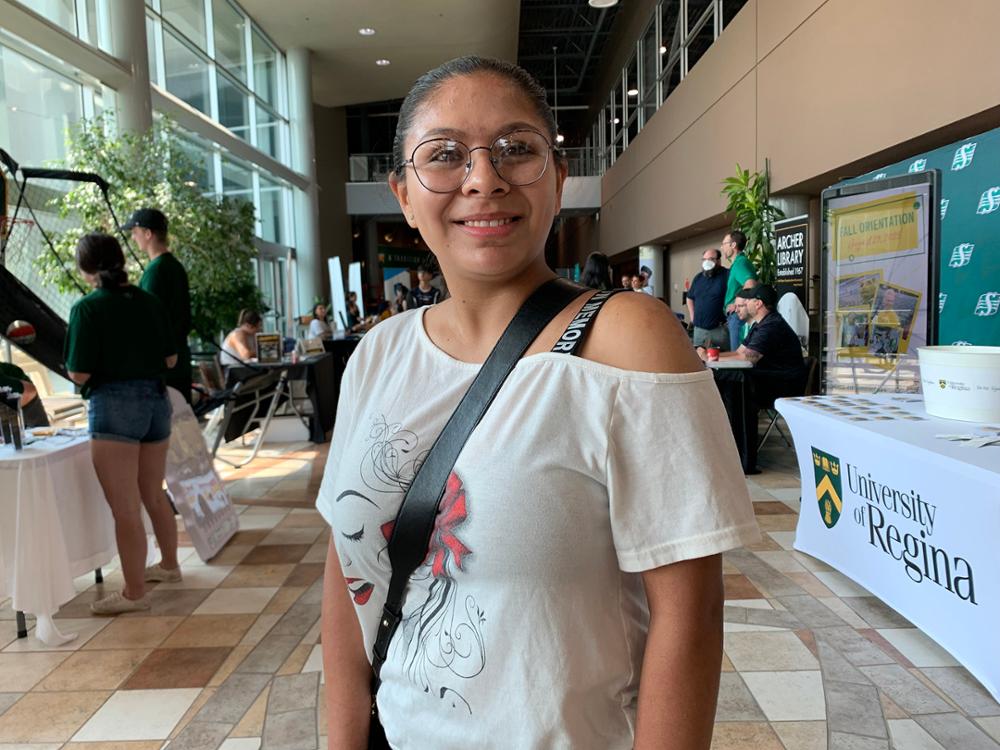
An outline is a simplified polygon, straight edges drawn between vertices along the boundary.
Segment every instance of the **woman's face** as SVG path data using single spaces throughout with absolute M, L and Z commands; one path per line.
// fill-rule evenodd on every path
M 543 176 L 530 186 L 513 186 L 501 179 L 490 162 L 488 149 L 472 152 L 473 168 L 461 188 L 449 194 L 433 193 L 422 186 L 409 165 L 402 178 L 393 177 L 389 182 L 410 225 L 416 227 L 437 257 L 446 277 L 496 281 L 513 278 L 538 261 L 544 263 L 544 246 L 554 218 L 560 209 L 562 188 L 566 171 L 551 154 Z M 548 137 L 546 124 L 539 118 L 527 96 L 507 80 L 488 73 L 477 73 L 448 79 L 419 106 L 404 146 L 405 159 L 410 157 L 415 146 L 428 139 L 442 137 L 459 140 L 470 148 L 489 147 L 498 137 L 517 129 L 534 129 Z M 501 222 L 498 226 L 472 225 L 484 221 Z
M 326 315 L 326 309 L 324 305 L 320 305 L 316 307 L 315 314 L 317 318 L 321 319 L 325 319 Z
M 638 276 L 633 276 L 631 280 L 631 285 L 632 289 L 636 291 L 640 291 L 643 287 L 642 277 Z

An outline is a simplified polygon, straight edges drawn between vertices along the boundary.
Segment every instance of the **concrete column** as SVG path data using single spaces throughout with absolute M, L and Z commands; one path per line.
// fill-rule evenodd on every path
M 319 242 L 319 218 L 311 76 L 311 53 L 307 48 L 297 47 L 287 51 L 288 90 L 292 156 L 292 167 L 308 179 L 310 185 L 304 190 L 294 189 L 295 241 L 298 275 L 299 305 L 301 309 L 311 308 L 315 297 L 325 297 L 327 287 L 325 270 Z
M 117 89 L 116 96 L 118 125 L 121 131 L 139 134 L 146 132 L 152 125 L 152 110 L 146 29 L 145 3 L 133 0 L 112 0 L 110 11 L 113 53 L 131 69 L 131 80 Z
M 670 296 L 666 286 L 668 280 L 665 269 L 664 248 L 657 245 L 641 245 L 639 249 L 639 268 L 641 272 L 644 267 L 648 268 L 651 272 L 649 283 L 653 291 L 653 296 L 669 300 Z

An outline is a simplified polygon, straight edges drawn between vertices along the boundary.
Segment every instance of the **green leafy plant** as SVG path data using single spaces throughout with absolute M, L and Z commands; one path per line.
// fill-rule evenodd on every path
M 198 166 L 188 155 L 174 125 L 168 120 L 160 120 L 144 135 L 118 134 L 106 118 L 81 121 L 69 134 L 65 168 L 99 174 L 110 184 L 109 199 L 118 220 L 123 223 L 135 208 L 158 207 L 169 219 L 169 246 L 187 270 L 191 290 L 193 335 L 203 339 L 212 338 L 234 326 L 241 308 L 264 309 L 260 290 L 256 286 L 253 262 L 258 254 L 254 244 L 254 208 L 248 201 L 204 195 L 197 183 Z M 91 184 L 80 184 L 59 198 L 55 207 L 63 219 L 71 219 L 75 230 L 58 233 L 53 239 L 64 268 L 76 273 L 73 251 L 81 233 L 100 230 L 115 235 L 121 240 L 99 191 Z M 48 252 L 36 259 L 45 278 L 65 292 L 75 290 L 73 282 Z M 126 248 L 126 257 L 131 280 L 138 281 L 141 270 Z M 135 248 L 143 263 L 149 262 Z
M 774 246 L 774 221 L 785 217 L 783 211 L 770 203 L 769 182 L 769 170 L 766 162 L 764 172 L 751 172 L 736 165 L 736 175 L 725 179 L 721 193 L 729 200 L 726 211 L 732 215 L 732 228 L 744 232 L 747 238 L 746 255 L 756 269 L 761 283 L 773 284 L 776 277 L 776 256 Z

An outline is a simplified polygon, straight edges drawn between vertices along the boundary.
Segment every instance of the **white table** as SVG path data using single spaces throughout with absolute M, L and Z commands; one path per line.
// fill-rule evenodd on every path
M 817 397 L 777 400 L 776 407 L 788 424 L 793 435 L 802 479 L 802 500 L 794 546 L 834 567 L 880 598 L 950 652 L 1000 701 L 1000 543 L 1000 446 L 976 448 L 936 438 L 940 435 L 1000 433 L 1000 425 L 977 424 L 927 417 L 920 396 L 882 394 L 877 396 Z
M 88 436 L 45 438 L 16 453 L 11 446 L 0 447 L 0 597 L 11 596 L 14 610 L 35 614 L 37 618 L 36 637 L 50 645 L 58 645 L 76 636 L 60 634 L 52 619 L 61 605 L 76 596 L 73 579 L 110 563 L 116 553 L 113 520 L 91 461 Z

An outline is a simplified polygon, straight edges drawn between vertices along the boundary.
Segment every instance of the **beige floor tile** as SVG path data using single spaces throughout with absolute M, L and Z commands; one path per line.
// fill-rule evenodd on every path
M 24 692 L 30 690 L 60 664 L 68 658 L 69 654 L 64 652 L 41 652 L 37 653 L 0 653 L 0 692 Z
M 788 578 L 796 583 L 812 596 L 820 598 L 826 598 L 834 596 L 831 590 L 818 579 L 813 573 L 806 571 L 800 572 L 790 572 L 784 573 Z
M 159 741 L 126 741 L 122 742 L 77 742 L 67 743 L 62 750 L 160 750 L 163 743 Z
M 58 629 L 65 634 L 77 634 L 76 638 L 68 643 L 58 646 L 50 646 L 39 641 L 35 636 L 34 631 L 30 632 L 28 638 L 18 639 L 4 649 L 4 653 L 16 653 L 46 651 L 74 651 L 80 649 L 98 633 L 113 621 L 109 618 L 86 617 L 88 618 L 72 618 L 60 619 L 56 621 Z
M 772 727 L 783 743 L 785 750 L 827 750 L 827 729 L 825 721 L 817 721 L 813 722 L 773 722 Z
M 193 615 L 184 620 L 162 644 L 161 648 L 184 648 L 237 646 L 256 620 L 256 616 L 252 614 L 238 614 L 234 615 Z
M 32 743 L 65 742 L 105 703 L 111 693 L 102 691 L 50 693 L 39 692 L 26 695 L 0 718 L 0 742 L 11 743 Z
M 186 567 L 209 566 L 209 567 L 220 566 L 232 566 L 240 563 L 245 556 L 252 550 L 254 545 L 248 544 L 230 544 L 225 547 L 214 557 L 206 563 L 198 559 L 193 559 L 186 563 Z
M 323 669 L 322 648 L 321 644 L 316 644 L 312 649 L 306 661 L 301 670 L 302 673 L 315 672 L 320 672 L 320 684 L 325 686 L 325 675 Z
M 790 551 L 792 550 L 795 536 L 795 531 L 769 531 L 765 534 L 776 542 L 781 548 Z
M 787 551 L 781 550 L 779 551 L 762 551 L 754 552 L 754 554 L 766 563 L 780 572 L 787 573 L 793 573 L 806 572 L 806 568 Z
M 295 602 L 299 599 L 306 589 L 306 587 L 285 586 L 279 589 L 275 596 L 270 601 L 263 611 L 267 614 L 274 614 L 281 615 L 288 611 Z
M 243 588 L 217 589 L 197 608 L 193 614 L 198 615 L 240 614 L 253 614 L 261 612 L 277 591 L 277 587 L 260 587 L 258 588 Z
M 220 746 L 218 750 L 259 750 L 261 743 L 261 737 L 251 737 L 247 738 L 230 738 L 225 740 Z M 327 746 L 321 743 L 317 747 L 323 748 Z
M 300 673 L 313 649 L 311 644 L 297 646 L 276 674 L 280 676 Z
M 808 570 L 812 572 L 824 572 L 833 570 L 833 568 L 820 560 L 800 551 L 794 550 L 790 553 L 795 560 L 799 562 Z
M 240 588 L 279 587 L 292 572 L 296 565 L 292 563 L 285 564 L 270 564 L 254 565 L 248 564 L 235 566 L 227 577 L 219 584 L 219 588 Z
M 329 544 L 326 542 L 320 542 L 312 545 L 305 556 L 301 561 L 303 563 L 322 563 L 326 561 Z
M 766 722 L 724 722 L 715 724 L 714 734 L 711 746 L 711 750 L 744 750 L 749 747 L 758 750 L 784 750 L 778 737 Z
M 280 619 L 281 615 L 265 613 L 259 616 L 250 629 L 241 640 L 239 645 L 247 645 L 254 646 L 258 644 Z
M 882 691 L 879 691 L 879 699 L 882 707 L 883 715 L 886 719 L 904 719 L 909 718 L 909 714 L 905 711 Z
M 208 682 L 207 687 L 218 687 L 234 672 L 236 668 L 252 651 L 254 647 L 250 645 L 239 645 L 234 648 L 215 674 Z
M 35 689 L 44 691 L 116 690 L 150 653 L 149 648 L 135 650 L 105 650 L 81 651 L 73 654 L 43 680 Z
M 726 600 L 725 604 L 729 606 L 743 607 L 750 609 L 773 610 L 774 608 L 772 604 L 766 599 L 734 599 L 730 600 Z
M 293 509 L 282 521 L 277 528 L 304 527 L 314 526 L 322 528 L 327 525 L 321 514 L 313 510 Z
M 309 526 L 307 527 L 286 527 L 276 528 L 267 535 L 261 543 L 262 545 L 281 544 L 314 544 L 324 529 L 318 526 Z
M 725 635 L 725 652 L 740 673 L 751 671 L 814 670 L 819 669 L 818 661 L 795 634 L 790 632 L 730 632 Z
M 178 626 L 185 619 L 182 617 L 141 617 L 137 618 L 122 618 L 116 619 L 83 647 L 85 650 L 98 649 L 108 650 L 154 648 L 160 645 Z
M 874 596 L 871 593 L 839 571 L 833 570 L 825 572 L 820 571 L 813 574 L 836 596 L 841 597 Z
M 1000 744 L 1000 716 L 996 717 L 983 717 L 975 719 L 982 729 L 996 741 Z
M 267 515 L 251 515 L 254 508 L 240 516 L 240 526 L 241 530 L 270 530 L 276 527 L 283 519 L 285 514 L 272 513 Z
M 179 734 L 193 719 L 201 709 L 215 693 L 217 688 L 210 687 L 202 690 L 196 699 L 191 705 L 171 732 L 170 739 L 176 738 Z
M 880 629 L 876 631 L 888 641 L 916 667 L 942 667 L 959 666 L 959 662 L 948 652 L 920 630 L 913 628 L 896 628 L 894 629 Z
M 737 671 L 728 656 L 724 652 L 723 654 L 721 668 L 721 672 L 732 672 Z
M 207 565 L 187 566 L 181 565 L 183 580 L 177 583 L 158 583 L 155 590 L 192 589 L 214 589 L 232 572 L 234 566 L 226 565 Z
M 0 750 L 59 750 L 64 747 L 63 743 L 6 743 L 0 742 Z
M 73 737 L 74 741 L 166 740 L 172 730 L 201 692 L 198 688 L 184 689 L 119 691 L 113 694 Z
M 819 597 L 819 601 L 822 603 L 846 621 L 848 625 L 857 629 L 866 629 L 870 626 L 852 609 L 839 598 L 835 596 L 829 597 Z
M 753 672 L 741 673 L 742 678 L 765 714 L 769 721 L 817 721 L 826 719 L 824 693 L 820 671 L 776 671 L 774 672 Z
M 947 750 L 939 743 L 918 724 L 911 719 L 896 719 L 887 721 L 889 732 L 893 747 L 902 750 Z
M 270 687 L 269 685 L 258 697 L 247 712 L 230 733 L 230 737 L 237 738 L 261 737 L 263 730 Z

